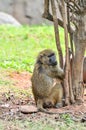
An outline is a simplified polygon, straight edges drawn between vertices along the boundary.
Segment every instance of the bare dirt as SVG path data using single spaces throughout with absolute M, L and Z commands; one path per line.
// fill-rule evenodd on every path
M 47 118 L 47 117 L 51 118 L 55 120 L 59 120 L 59 115 L 63 114 L 67 113 L 65 114 L 70 114 L 73 120 L 76 121 L 84 121 L 82 122 L 86 121 L 86 91 L 85 89 L 84 96 L 84 103 L 80 105 L 76 105 L 76 104 L 63 107 L 63 108 L 58 109 L 52 108 L 54 109 L 49 109 L 49 111 L 57 113 L 58 114 L 55 114 L 51 115 L 39 112 L 37 112 L 37 111 L 34 100 L 32 94 L 32 93 L 28 96 L 15 97 L 15 93 L 9 90 L 9 92 L 5 94 L 6 93 L 2 93 L 2 95 L 0 97 L 0 118 L 2 119 L 9 120 L 14 118 L 21 119 L 27 117 L 28 117 L 30 121 L 31 119 L 32 121 L 34 120 L 36 121 L 45 117 Z M 24 91 L 25 90 L 29 93 L 28 91 L 30 90 L 31 92 L 31 74 L 27 72 L 8 72 L 6 77 L 11 81 L 12 81 L 14 86 L 16 87 L 14 88 L 18 88 Z M 24 110 L 21 110 L 21 106 L 22 108 Z M 22 96 L 22 93 L 21 94 Z

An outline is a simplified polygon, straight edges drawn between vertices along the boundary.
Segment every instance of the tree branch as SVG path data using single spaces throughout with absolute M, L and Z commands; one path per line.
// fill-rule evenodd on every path
M 44 0 L 44 14 L 43 12 L 42 17 L 49 20 L 53 22 L 53 17 L 50 13 L 49 8 L 49 0 Z M 61 21 L 61 20 L 57 18 L 58 23 L 63 29 L 63 21 Z
M 59 55 L 59 59 L 61 68 L 63 68 L 63 56 L 60 42 L 59 30 L 58 26 L 58 22 L 56 13 L 56 9 L 54 0 L 51 0 L 51 4 L 53 16 L 54 26 L 55 34 L 56 44 Z

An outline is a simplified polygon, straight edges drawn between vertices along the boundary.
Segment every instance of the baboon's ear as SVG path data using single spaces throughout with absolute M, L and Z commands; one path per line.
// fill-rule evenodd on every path
M 42 54 L 41 53 L 39 58 L 41 58 L 45 55 Z
M 37 59 L 37 63 L 40 64 L 42 64 L 41 59 L 43 56 L 44 55 L 40 54 Z

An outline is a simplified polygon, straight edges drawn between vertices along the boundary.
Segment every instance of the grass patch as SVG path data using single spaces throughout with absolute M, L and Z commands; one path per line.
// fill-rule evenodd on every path
M 6 130 L 4 129 L 9 130 L 9 129 L 12 130 L 85 130 L 86 128 L 86 126 L 84 122 L 83 124 L 77 123 L 71 123 L 70 125 L 70 122 L 68 126 L 67 123 L 61 122 L 57 121 L 59 122 L 53 122 L 53 119 L 50 125 L 49 122 L 47 125 L 46 123 L 42 121 L 36 122 L 31 122 L 27 119 L 28 120 L 21 120 L 7 121 L 1 121 L 0 119 L 0 127 L 2 130 Z
M 0 130 L 4 130 L 4 127 L 3 122 L 4 121 L 0 120 Z
M 10 95 L 9 91 L 12 92 L 15 97 L 21 97 L 19 98 L 26 96 L 24 97 L 31 95 L 31 91 L 29 90 L 24 90 L 17 88 L 12 84 L 15 82 L 11 82 L 3 72 L 7 72 L 9 70 L 23 71 L 27 71 L 32 72 L 33 70 L 33 65 L 35 61 L 36 57 L 39 52 L 40 51 L 47 48 L 53 49 L 56 53 L 58 58 L 57 50 L 56 48 L 54 34 L 53 26 L 36 26 L 32 27 L 26 26 L 20 27 L 4 26 L 0 26 L 0 72 L 0 94 L 5 93 L 5 97 L 9 99 Z M 73 122 L 69 116 L 70 115 L 64 115 L 61 117 L 62 121 L 61 122 L 59 121 L 56 122 L 55 120 L 49 118 L 47 121 L 45 119 L 35 122 L 33 122 L 27 119 L 23 120 L 21 120 L 5 121 L 0 120 L 0 130 L 67 130 L 85 130 L 86 128 L 86 124 L 77 123 Z M 63 50 L 63 53 L 65 53 L 64 44 L 64 33 L 62 28 L 60 28 L 61 45 Z M 34 118 L 34 113 L 33 116 Z
M 53 50 L 57 53 L 55 42 L 53 26 L 38 26 L 30 27 L 26 26 L 20 27 L 15 27 L 17 28 L 10 26 L 0 26 L 0 67 L 6 69 L 22 70 L 26 70 L 32 72 L 33 68 L 33 65 L 35 61 L 36 57 L 39 52 L 40 51 L 47 48 L 53 48 Z M 64 34 L 63 33 L 63 29 L 60 28 L 61 44 L 61 45 L 64 51 L 64 42 L 63 38 Z

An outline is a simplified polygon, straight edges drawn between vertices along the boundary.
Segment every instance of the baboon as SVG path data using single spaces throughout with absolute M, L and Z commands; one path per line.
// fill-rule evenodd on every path
M 50 113 L 44 108 L 53 107 L 62 107 L 62 103 L 63 93 L 62 83 L 64 76 L 64 71 L 58 66 L 55 53 L 51 50 L 50 49 L 46 49 L 42 51 L 41 51 L 38 56 L 35 65 L 31 81 L 32 81 L 32 91 L 34 96 L 35 102 L 37 106 L 38 110 L 46 113 Z

